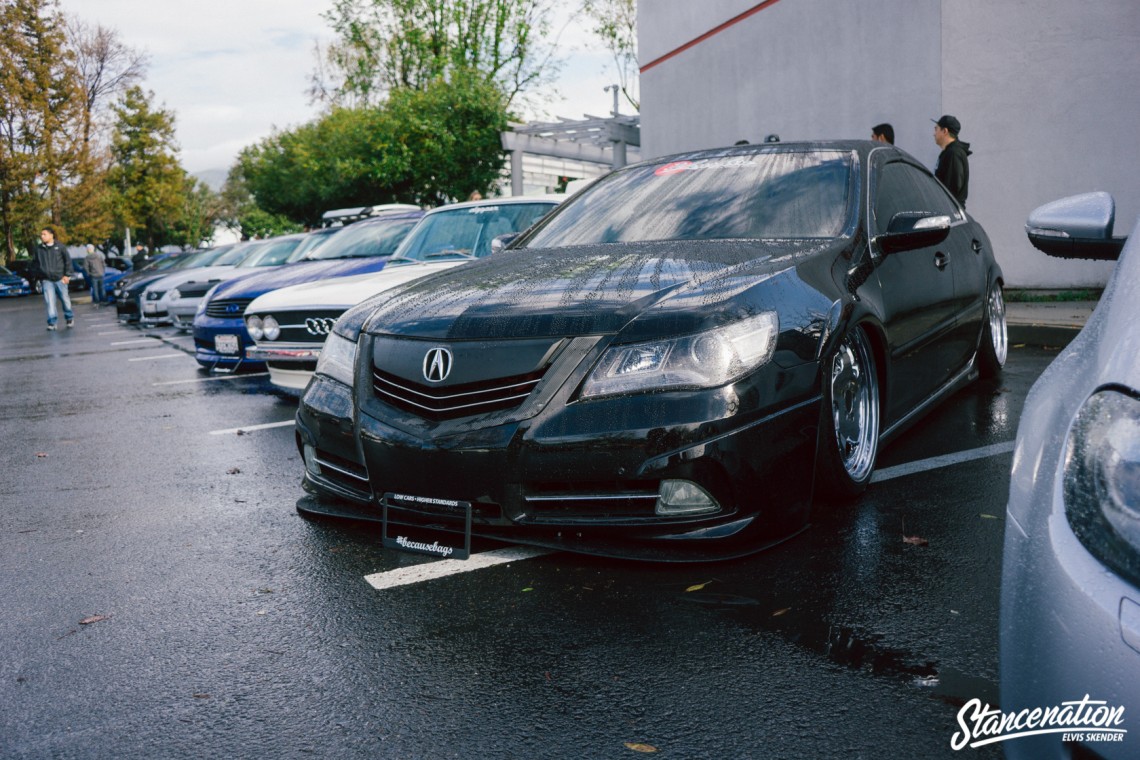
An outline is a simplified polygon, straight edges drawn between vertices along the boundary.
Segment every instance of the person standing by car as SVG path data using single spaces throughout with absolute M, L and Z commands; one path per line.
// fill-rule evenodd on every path
M 132 263 L 134 268 L 137 269 L 144 265 L 148 259 L 146 248 L 144 247 L 142 243 L 136 243 L 135 252 L 132 258 Z
M 935 122 L 934 139 L 936 143 L 942 150 L 939 156 L 935 171 L 936 178 L 940 180 L 957 200 L 965 207 L 968 193 L 970 144 L 957 139 L 962 126 L 958 119 L 951 115 L 943 115 Z
M 105 257 L 93 244 L 86 245 L 85 267 L 90 283 L 93 304 L 98 308 L 102 306 L 105 299 L 104 283 L 105 267 Z
M 894 133 L 893 126 L 889 123 L 882 123 L 872 127 L 872 140 L 892 145 L 894 145 Z
M 62 302 L 67 328 L 74 326 L 74 316 L 68 290 L 69 276 L 72 266 L 69 254 L 55 239 L 55 230 L 50 227 L 44 227 L 40 233 L 41 243 L 35 247 L 36 266 L 39 270 L 47 312 L 47 330 L 52 331 L 56 330 L 57 312 L 56 302 L 57 298 Z

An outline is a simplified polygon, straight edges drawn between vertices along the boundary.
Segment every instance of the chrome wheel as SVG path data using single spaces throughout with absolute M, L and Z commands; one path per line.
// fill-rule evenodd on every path
M 990 291 L 988 303 L 988 311 L 990 339 L 994 357 L 999 366 L 1004 366 L 1008 353 L 1008 334 L 1005 309 L 1001 286 L 996 283 Z
M 855 330 L 844 341 L 831 360 L 830 377 L 830 392 L 831 414 L 838 458 L 851 481 L 861 484 L 869 480 L 876 458 L 879 429 L 878 385 L 873 361 L 866 338 L 860 330 Z

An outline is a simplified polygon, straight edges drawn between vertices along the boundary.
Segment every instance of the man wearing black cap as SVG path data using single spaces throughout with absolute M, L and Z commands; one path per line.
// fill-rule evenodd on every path
M 958 139 L 961 126 L 959 120 L 951 115 L 944 115 L 935 121 L 934 140 L 941 150 L 935 171 L 935 175 L 965 208 L 968 193 L 969 173 L 968 157 L 971 153 L 969 144 Z

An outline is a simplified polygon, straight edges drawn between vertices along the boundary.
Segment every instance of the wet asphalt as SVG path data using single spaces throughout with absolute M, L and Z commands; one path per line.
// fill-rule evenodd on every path
M 297 400 L 273 393 L 264 376 L 207 380 L 188 353 L 193 341 L 169 329 L 145 331 L 118 325 L 113 311 L 78 303 L 76 328 L 46 333 L 40 298 L 0 300 L 0 643 L 0 756 L 19 758 L 227 757 L 444 758 L 622 758 L 654 747 L 661 758 L 809 758 L 961 757 L 949 748 L 959 706 L 975 696 L 996 704 L 998 596 L 1009 452 L 877 482 L 854 504 L 818 512 L 810 529 L 789 542 L 743 560 L 707 565 L 662 565 L 605 560 L 560 553 L 379 592 L 364 576 L 435 560 L 383 551 L 374 526 L 306 519 L 296 512 L 301 466 L 290 426 L 217 433 L 292 420 Z M 1015 345 L 1003 377 L 962 390 L 880 454 L 879 469 L 1013 441 L 1025 393 L 1059 348 Z M 970 751 L 971 755 L 998 758 L 999 746 Z

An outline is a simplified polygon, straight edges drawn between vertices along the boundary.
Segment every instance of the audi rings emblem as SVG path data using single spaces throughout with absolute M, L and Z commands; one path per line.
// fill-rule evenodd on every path
M 336 320 L 332 318 L 307 318 L 305 321 L 305 327 L 307 332 L 312 335 L 328 335 L 331 333 Z
M 453 355 L 449 349 L 442 347 L 434 347 L 426 353 L 423 364 L 423 375 L 428 382 L 441 382 L 449 376 L 453 362 Z

